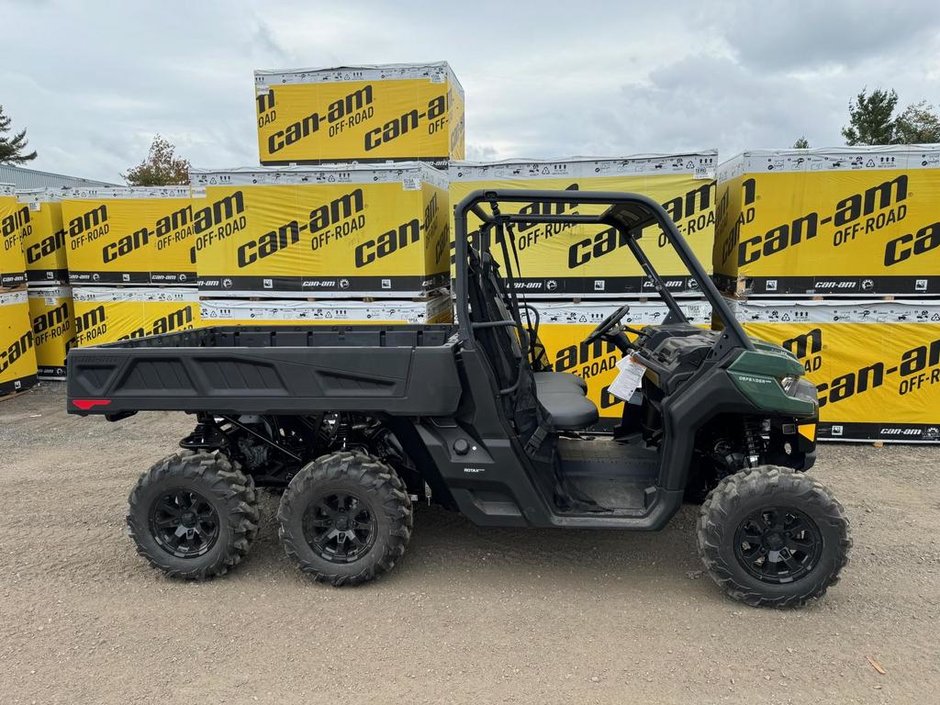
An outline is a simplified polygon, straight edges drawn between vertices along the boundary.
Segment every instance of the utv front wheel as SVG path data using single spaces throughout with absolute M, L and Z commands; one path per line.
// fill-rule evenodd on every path
M 364 453 L 338 452 L 320 458 L 308 464 L 292 479 L 281 500 L 278 513 L 279 533 L 288 556 L 305 572 L 316 580 L 337 586 L 364 583 L 390 570 L 403 555 L 413 527 L 411 503 L 404 484 L 392 468 Z
M 809 476 L 781 467 L 764 466 L 736 473 L 722 480 L 701 506 L 697 530 L 699 553 L 710 575 L 732 597 L 752 606 L 799 606 L 824 595 L 827 589 L 838 581 L 840 571 L 846 565 L 851 544 L 848 521 L 840 504 L 826 487 Z
M 128 532 L 137 545 L 137 551 L 153 566 L 176 578 L 200 580 L 222 575 L 242 560 L 257 533 L 259 516 L 254 487 L 250 479 L 233 466 L 226 457 L 217 453 L 182 451 L 164 459 L 143 474 L 129 497 Z

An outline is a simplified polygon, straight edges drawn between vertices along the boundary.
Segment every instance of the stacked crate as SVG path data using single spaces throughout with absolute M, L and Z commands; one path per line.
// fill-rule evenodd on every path
M 423 323 L 451 320 L 442 310 L 440 288 L 446 284 L 449 246 L 446 206 L 447 192 L 443 174 L 419 162 L 389 165 L 292 167 L 274 169 L 256 168 L 220 171 L 192 170 L 196 259 L 199 272 L 199 288 L 207 321 L 212 320 L 221 309 L 229 312 L 225 320 L 246 322 L 270 320 L 283 320 L 279 308 L 307 321 L 349 321 L 360 320 Z M 408 319 L 388 319 L 392 312 L 411 312 Z
M 75 312 L 75 341 L 78 346 L 93 345 L 193 328 L 200 324 L 193 241 L 195 218 L 189 186 L 175 187 L 117 187 L 72 189 L 62 201 L 62 220 L 65 233 L 65 245 Z
M 582 340 L 602 320 L 625 302 L 632 306 L 623 323 L 636 328 L 663 320 L 668 312 L 637 261 L 612 229 L 600 226 L 548 224 L 520 224 L 513 229 L 520 266 L 512 262 L 516 288 L 539 313 L 539 335 L 556 370 L 574 372 L 588 381 L 589 394 L 600 410 L 602 428 L 610 428 L 621 419 L 623 402 L 609 394 L 608 386 L 616 375 L 615 364 L 619 356 L 611 344 L 601 341 L 586 346 Z M 703 264 L 709 262 L 714 244 L 716 196 L 715 167 L 718 153 L 713 149 L 694 153 L 642 155 L 613 159 L 573 159 L 554 161 L 512 160 L 494 163 L 454 162 L 449 169 L 451 204 L 455 204 L 476 189 L 526 189 L 633 192 L 649 196 L 663 205 Z M 655 226 L 642 234 L 641 245 L 655 268 L 692 323 L 708 327 L 712 313 L 686 268 Z M 595 214 L 591 206 L 570 206 L 568 213 Z M 504 266 L 501 247 L 491 253 Z M 472 215 L 468 224 L 471 234 L 478 223 Z M 535 206 L 520 204 L 515 211 Z M 514 208 L 504 205 L 503 211 L 512 212 Z
M 29 208 L 18 202 L 12 185 L 0 184 L 0 397 L 30 388 L 37 382 L 37 361 L 26 288 L 27 273 L 23 244 L 31 229 Z
M 17 200 L 30 222 L 22 241 L 26 270 L 28 300 L 39 379 L 64 379 L 67 350 L 75 343 L 74 308 L 68 277 L 66 243 L 66 234 L 62 218 L 61 199 L 64 191 L 59 189 L 37 189 L 17 192 Z
M 446 174 L 434 168 L 463 155 L 463 92 L 447 63 L 255 72 L 260 168 L 191 171 L 194 207 L 207 216 L 195 219 L 198 278 L 204 319 L 227 323 L 288 322 L 366 322 L 433 323 L 453 320 L 446 289 L 450 239 Z
M 819 437 L 833 440 L 940 441 L 940 212 L 940 145 L 905 145 L 803 150 L 750 151 L 720 165 L 718 232 L 714 254 L 715 272 L 749 334 L 786 346 L 805 363 L 808 378 L 818 385 L 820 405 Z
M 255 71 L 256 107 L 260 160 L 262 165 L 379 163 L 393 161 L 425 161 L 445 170 L 452 159 L 464 159 L 464 94 L 460 83 L 446 61 L 427 64 L 385 64 L 315 69 Z

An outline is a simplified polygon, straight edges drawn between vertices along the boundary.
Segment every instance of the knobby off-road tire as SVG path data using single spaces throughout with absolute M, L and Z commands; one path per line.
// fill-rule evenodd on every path
M 212 452 L 196 452 L 185 450 L 165 458 L 143 474 L 130 495 L 127 519 L 128 533 L 135 542 L 139 553 L 154 567 L 164 571 L 169 577 L 193 580 L 203 580 L 222 575 L 242 560 L 258 532 L 259 514 L 254 483 L 223 455 Z
M 811 477 L 784 467 L 762 466 L 745 470 L 724 478 L 710 494 L 700 509 L 697 531 L 699 553 L 710 575 L 731 597 L 752 606 L 794 607 L 823 596 L 829 587 L 838 581 L 840 572 L 847 563 L 852 543 L 847 519 L 842 506 L 826 487 Z
M 392 569 L 403 556 L 413 528 L 412 506 L 405 485 L 391 467 L 368 455 L 358 452 L 337 452 L 322 457 L 308 464 L 292 479 L 281 500 L 278 513 L 279 534 L 287 554 L 303 571 L 318 581 L 337 586 L 365 583 Z

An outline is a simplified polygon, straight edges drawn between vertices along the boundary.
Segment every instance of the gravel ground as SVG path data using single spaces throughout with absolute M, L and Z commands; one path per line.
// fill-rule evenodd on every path
M 117 424 L 65 416 L 62 385 L 54 384 L 0 403 L 0 470 L 5 506 L 0 524 L 0 702 L 5 703 L 463 703 L 936 703 L 940 677 L 940 447 L 823 446 L 814 474 L 831 486 L 851 517 L 856 548 L 841 581 L 822 601 L 797 611 L 752 610 L 724 597 L 701 570 L 693 539 L 694 509 L 686 508 L 662 534 L 479 529 L 458 516 L 425 506 L 416 513 L 416 532 L 403 563 L 377 584 L 340 590 L 312 584 L 289 564 L 275 538 L 275 499 L 265 496 L 263 529 L 248 558 L 231 575 L 203 585 L 170 581 L 145 565 L 123 532 L 126 497 L 139 473 L 168 453 L 191 427 L 184 414 L 147 413 Z

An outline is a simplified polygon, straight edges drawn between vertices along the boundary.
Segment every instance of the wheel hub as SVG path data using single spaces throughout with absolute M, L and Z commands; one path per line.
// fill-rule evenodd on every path
M 303 519 L 303 530 L 306 541 L 319 557 L 333 563 L 349 563 L 361 558 L 370 551 L 376 539 L 377 529 L 374 516 L 368 504 L 355 494 L 343 491 L 330 493 L 314 498 L 308 506 Z
M 153 502 L 150 513 L 150 531 L 159 547 L 177 558 L 194 558 L 204 555 L 214 546 L 219 536 L 220 524 L 219 514 L 214 507 L 202 494 L 186 489 L 179 488 L 166 491 Z
M 785 546 L 785 538 L 778 532 L 772 532 L 763 537 L 763 543 L 764 547 L 770 550 L 778 551 Z
M 774 584 L 790 583 L 807 575 L 817 564 L 822 551 L 822 536 L 815 522 L 803 512 L 790 507 L 775 506 L 760 509 L 751 513 L 740 522 L 735 533 L 735 555 L 740 565 L 750 574 L 763 582 Z

